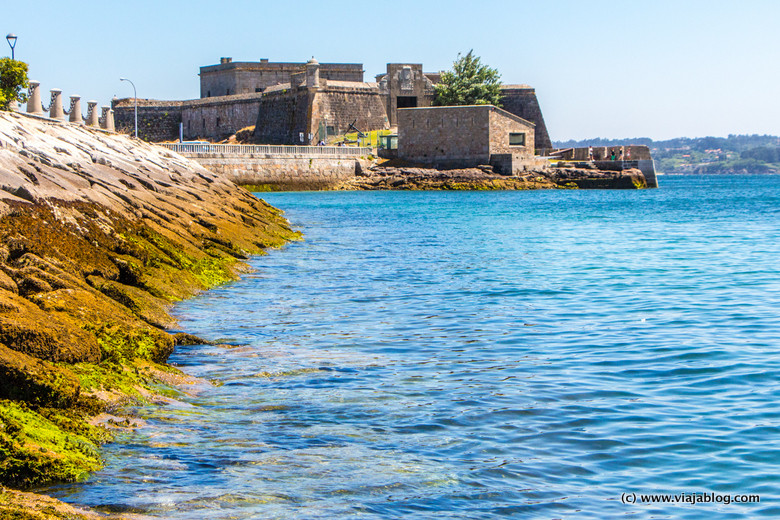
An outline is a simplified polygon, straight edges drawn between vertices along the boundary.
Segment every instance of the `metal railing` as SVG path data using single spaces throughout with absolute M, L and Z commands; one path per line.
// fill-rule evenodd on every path
M 242 155 L 248 156 L 257 155 L 304 155 L 327 156 L 364 156 L 372 153 L 372 148 L 366 147 L 301 146 L 287 145 L 242 145 L 220 144 L 172 143 L 161 143 L 160 145 L 170 150 L 181 154 Z

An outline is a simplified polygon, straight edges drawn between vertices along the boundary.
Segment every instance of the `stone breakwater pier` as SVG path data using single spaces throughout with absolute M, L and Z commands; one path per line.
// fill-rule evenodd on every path
M 137 401 L 154 401 L 158 383 L 181 384 L 184 392 L 191 381 L 165 362 L 175 345 L 200 341 L 196 337 L 168 332 L 176 323 L 167 312 L 173 302 L 237 277 L 248 256 L 297 238 L 280 212 L 231 182 L 188 159 L 163 148 L 103 130 L 21 114 L 2 113 L 0 121 L 0 518 L 97 518 L 48 498 L 20 491 L 49 482 L 79 480 L 102 465 L 99 445 L 110 440 L 115 429 L 133 427 L 133 418 L 117 417 L 124 405 Z
M 238 184 L 259 189 L 288 190 L 315 190 L 332 189 L 353 178 L 372 164 L 370 157 L 373 152 L 372 148 L 362 147 L 290 146 L 280 145 L 235 145 L 201 144 L 162 144 L 166 148 L 192 159 L 211 171 Z

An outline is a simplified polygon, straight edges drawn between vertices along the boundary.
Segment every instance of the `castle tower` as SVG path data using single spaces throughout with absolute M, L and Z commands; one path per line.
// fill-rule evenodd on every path
M 307 87 L 311 89 L 314 88 L 314 89 L 319 88 L 320 84 L 320 64 L 312 57 L 306 64 L 306 81 Z

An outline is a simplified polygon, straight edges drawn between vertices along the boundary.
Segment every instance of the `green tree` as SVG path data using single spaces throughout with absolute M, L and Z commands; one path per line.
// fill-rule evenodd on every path
M 3 57 L 0 61 L 0 110 L 6 111 L 10 110 L 12 101 L 25 102 L 27 98 L 26 90 L 29 86 L 27 74 L 28 72 L 28 65 L 24 62 Z
M 471 49 L 464 57 L 459 53 L 451 71 L 442 72 L 440 83 L 435 86 L 434 105 L 439 106 L 492 104 L 500 107 L 500 75 L 498 71 L 481 63 L 480 57 L 474 56 Z

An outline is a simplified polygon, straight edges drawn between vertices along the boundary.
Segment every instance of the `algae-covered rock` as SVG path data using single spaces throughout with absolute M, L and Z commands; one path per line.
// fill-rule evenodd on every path
M 551 178 L 560 186 L 570 186 L 582 189 L 642 189 L 647 188 L 647 181 L 641 170 L 631 169 L 616 171 L 595 170 L 590 168 L 578 168 L 572 166 L 565 168 L 552 168 L 550 172 Z
M 168 313 L 170 306 L 165 300 L 155 297 L 145 289 L 124 284 L 116 281 L 106 280 L 98 276 L 88 277 L 89 283 L 100 292 L 129 309 L 132 313 L 149 324 L 163 329 L 173 327 L 176 322 Z
M 84 361 L 96 362 L 100 360 L 100 351 L 96 337 L 79 326 L 78 322 L 71 320 L 59 313 L 46 312 L 27 299 L 8 291 L 0 290 L 0 342 L 15 350 L 44 360 L 53 361 L 75 362 Z
M 356 177 L 343 182 L 335 189 L 388 190 L 521 190 L 558 188 L 571 189 L 638 189 L 648 187 L 643 173 L 639 170 L 607 171 L 590 168 L 576 168 L 572 165 L 558 168 L 544 167 L 535 167 L 510 176 L 494 173 L 491 166 L 481 166 L 473 168 L 442 170 L 424 167 L 383 165 L 373 167 Z
M 8 489 L 1 489 L 0 494 L 0 519 L 5 520 L 122 520 L 131 518 L 121 515 L 110 515 L 100 514 L 75 507 L 50 497 L 32 493 Z
M 173 351 L 174 342 L 171 336 L 150 327 L 138 327 L 132 328 L 116 323 L 105 323 L 98 326 L 93 326 L 88 329 L 95 334 L 101 349 L 101 356 L 103 360 L 115 363 L 120 363 L 138 358 L 160 362 L 164 362 Z
M 209 341 L 192 334 L 180 332 L 175 334 L 174 335 L 175 346 L 185 346 L 200 345 L 213 344 Z
M 21 401 L 38 406 L 63 408 L 73 406 L 78 402 L 80 386 L 75 374 L 70 371 L 47 362 L 10 349 L 4 345 L 0 345 L 0 399 L 9 399 Z
M 176 323 L 168 313 L 169 304 L 234 278 L 243 270 L 241 260 L 297 237 L 278 210 L 191 161 L 160 147 L 76 125 L 61 124 L 4 112 L 0 116 L 0 400 L 0 475 L 0 485 L 28 486 L 54 480 L 76 480 L 101 464 L 95 447 L 102 437 L 86 422 L 86 414 L 101 411 L 100 401 L 116 406 L 123 396 L 135 399 L 150 394 L 155 378 L 168 373 L 160 366 L 174 349 L 174 337 L 165 330 Z
M 0 403 L 0 476 L 6 485 L 24 488 L 50 481 L 72 481 L 84 478 L 88 473 L 101 467 L 101 460 L 95 444 L 83 435 L 63 431 L 53 422 L 23 405 L 3 399 Z
M 18 286 L 14 280 L 4 272 L 0 270 L 0 289 L 8 291 L 15 293 L 19 292 Z

